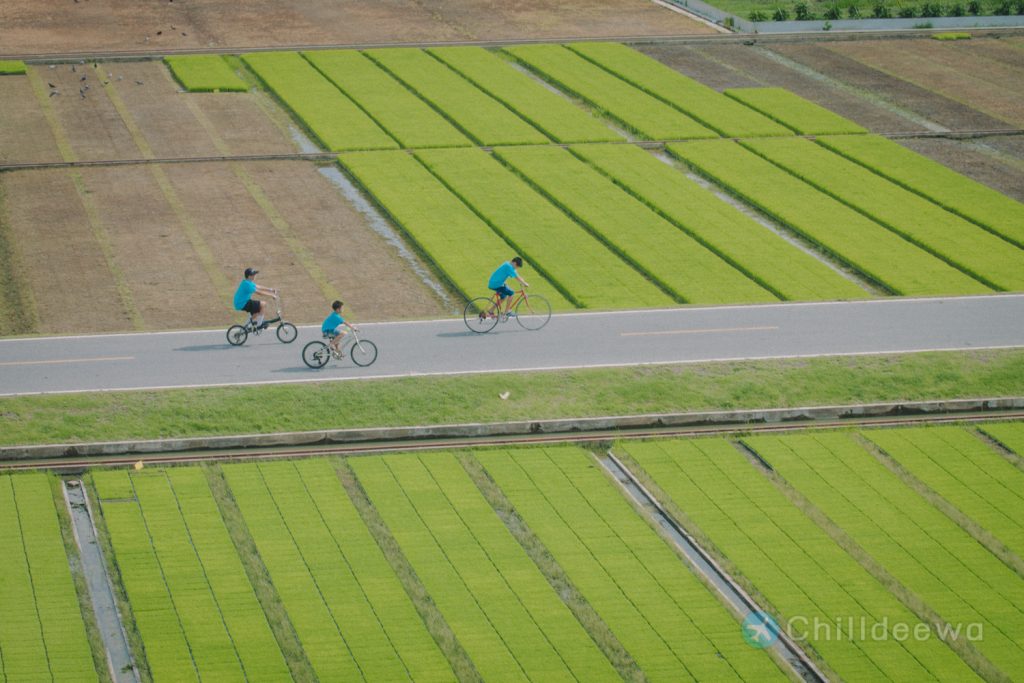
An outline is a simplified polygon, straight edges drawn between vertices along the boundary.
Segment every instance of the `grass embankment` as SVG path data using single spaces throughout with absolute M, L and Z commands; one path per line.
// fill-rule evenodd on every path
M 730 409 L 753 409 L 878 402 L 1024 395 L 1024 349 L 968 352 L 939 352 L 903 355 L 757 361 L 572 371 L 377 380 L 315 384 L 18 397 L 0 399 L 0 446 L 242 434 L 248 433 L 563 418 Z M 512 394 L 506 402 L 497 397 L 505 390 Z

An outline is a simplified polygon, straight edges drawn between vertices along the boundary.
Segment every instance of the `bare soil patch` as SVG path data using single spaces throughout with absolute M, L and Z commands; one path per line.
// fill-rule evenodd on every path
M 22 277 L 35 304 L 40 327 L 34 332 L 49 333 L 110 332 L 132 329 L 131 319 L 122 304 L 115 279 L 111 273 L 72 179 L 72 171 L 62 169 L 0 173 L 0 181 L 3 185 L 10 233 L 18 263 L 23 267 Z
M 706 47 L 690 47 L 679 45 L 639 44 L 632 47 L 642 52 L 680 72 L 689 76 L 719 91 L 729 88 L 763 86 L 764 82 L 757 77 L 735 66 L 717 60 Z M 731 49 L 748 49 L 734 47 Z
M 714 33 L 710 27 L 646 0 L 582 0 L 571 3 L 537 0 L 497 3 L 490 0 L 380 0 L 373 2 L 328 3 L 321 0 L 230 0 L 125 2 L 121 0 L 83 0 L 77 3 L 34 0 L 6 0 L 0 7 L 0 47 L 4 55 L 145 50 L 158 54 L 169 49 L 236 48 L 479 40 L 510 40 L 528 38 L 603 37 L 639 35 L 670 35 Z
M 937 161 L 968 177 L 990 186 L 1019 201 L 1024 202 L 1024 167 L 1007 164 L 991 153 L 992 140 L 987 139 L 975 140 L 959 140 L 936 138 L 901 139 L 899 143 Z M 1018 149 L 1018 158 L 1024 159 L 1024 149 Z
M 1020 72 L 1008 67 L 1001 67 L 992 60 L 972 55 L 968 47 L 954 52 L 937 49 L 926 41 L 866 41 L 837 43 L 829 46 L 832 50 L 851 57 L 880 70 L 940 94 L 991 116 L 1001 121 L 1001 127 L 1024 126 L 1024 95 L 1020 87 Z
M 0 149 L 0 163 L 21 163 L 33 161 L 60 161 L 60 154 L 51 130 L 48 126 L 28 78 L 22 75 L 16 76 L 0 76 Z
M 218 148 L 222 145 L 225 150 L 234 155 L 288 154 L 297 151 L 296 142 L 285 132 L 289 129 L 299 131 L 266 95 L 261 93 L 183 93 L 176 95 L 199 112 L 199 116 L 203 118 L 210 124 L 213 134 L 219 139 Z M 275 124 L 261 106 L 259 98 L 263 98 L 264 106 L 272 107 L 283 123 L 279 126 Z

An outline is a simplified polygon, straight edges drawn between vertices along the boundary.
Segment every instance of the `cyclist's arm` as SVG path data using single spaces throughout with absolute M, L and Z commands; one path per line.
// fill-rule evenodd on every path
M 272 288 L 257 285 L 255 293 L 263 295 L 277 297 L 277 290 Z
M 517 275 L 515 277 L 523 286 L 524 287 L 529 287 L 529 285 L 521 276 Z

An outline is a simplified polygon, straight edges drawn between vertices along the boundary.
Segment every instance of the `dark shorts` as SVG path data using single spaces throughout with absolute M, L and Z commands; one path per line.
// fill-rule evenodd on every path
M 499 294 L 500 298 L 503 299 L 513 295 L 514 291 L 505 285 L 500 286 L 502 287 L 497 288 L 493 288 L 492 292 L 493 291 Z
M 243 307 L 242 310 L 251 314 L 254 315 L 258 313 L 260 309 L 260 301 L 253 299 L 249 299 Z

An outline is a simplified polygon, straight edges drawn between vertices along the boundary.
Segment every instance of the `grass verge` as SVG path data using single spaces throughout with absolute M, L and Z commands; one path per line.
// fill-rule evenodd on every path
M 410 378 L 290 385 L 12 397 L 0 399 L 0 445 L 19 445 L 191 437 L 289 431 L 571 418 L 712 410 L 777 408 L 913 400 L 1024 396 L 1024 349 L 959 352 L 931 352 L 914 354 L 749 361 L 525 373 Z M 497 397 L 506 391 L 511 393 L 507 402 Z

